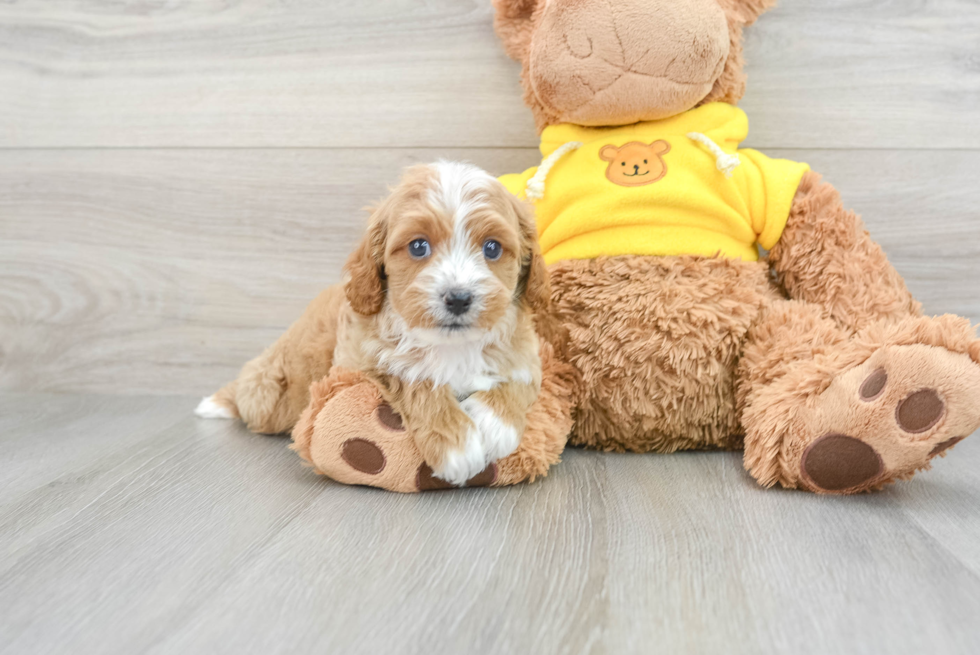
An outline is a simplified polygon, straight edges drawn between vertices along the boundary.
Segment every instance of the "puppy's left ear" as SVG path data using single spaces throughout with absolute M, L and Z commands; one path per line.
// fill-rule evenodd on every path
M 518 286 L 518 293 L 530 309 L 535 312 L 544 312 L 550 309 L 551 294 L 548 270 L 540 250 L 536 225 L 534 219 L 532 206 L 508 192 L 507 195 L 519 220 L 521 249 L 521 271 Z
M 345 294 L 353 310 L 359 314 L 369 316 L 379 313 L 384 301 L 386 282 L 383 264 L 383 256 L 385 245 L 386 231 L 385 209 L 383 205 L 374 211 L 368 230 L 361 242 L 349 257 L 344 267 L 347 277 L 344 284 Z

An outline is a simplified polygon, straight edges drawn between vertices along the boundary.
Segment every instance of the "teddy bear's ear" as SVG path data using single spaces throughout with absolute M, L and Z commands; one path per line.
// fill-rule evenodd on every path
M 382 205 L 374 210 L 367 233 L 349 257 L 344 267 L 346 278 L 344 284 L 345 294 L 353 310 L 359 314 L 367 316 L 377 314 L 382 308 L 385 292 L 385 278 L 383 262 L 386 234 L 385 206 Z
M 532 19 L 535 10 L 539 4 L 539 0 L 491 0 L 496 11 L 494 23 L 495 31 L 503 43 L 505 51 L 513 60 L 522 61 L 529 53 L 533 28 Z
M 605 161 L 614 161 L 619 151 L 619 147 L 610 144 L 602 147 L 599 152 L 600 158 Z
M 652 151 L 657 155 L 661 155 L 665 154 L 670 151 L 671 147 L 667 141 L 661 140 L 656 140 L 650 144 Z
M 776 4 L 775 0 L 717 0 L 728 18 L 730 45 L 728 58 L 720 76 L 707 96 L 703 99 L 701 104 L 716 102 L 736 103 L 744 94 L 746 82 L 742 49 L 742 39 L 743 27 L 752 23 L 764 12 Z
M 763 13 L 774 6 L 777 0 L 718 0 L 719 3 L 729 16 L 735 19 L 745 26 L 751 24 Z

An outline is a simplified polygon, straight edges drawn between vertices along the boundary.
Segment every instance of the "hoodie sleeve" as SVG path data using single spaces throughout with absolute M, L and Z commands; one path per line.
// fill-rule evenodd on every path
M 803 176 L 809 169 L 808 164 L 782 159 L 772 159 L 753 149 L 741 149 L 737 152 L 745 163 L 746 187 L 746 199 L 753 228 L 760 246 L 768 250 L 777 243 L 785 227 L 794 197 Z

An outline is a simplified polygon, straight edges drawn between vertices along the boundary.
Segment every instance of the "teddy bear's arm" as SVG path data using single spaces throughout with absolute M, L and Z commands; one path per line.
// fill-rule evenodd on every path
M 879 319 L 897 319 L 920 314 L 920 305 L 912 296 L 900 275 L 890 263 L 879 245 L 874 242 L 855 213 L 843 207 L 838 190 L 809 170 L 803 177 L 793 199 L 787 223 L 779 240 L 772 248 L 769 255 L 770 266 L 790 297 L 821 305 L 841 324 L 855 330 Z

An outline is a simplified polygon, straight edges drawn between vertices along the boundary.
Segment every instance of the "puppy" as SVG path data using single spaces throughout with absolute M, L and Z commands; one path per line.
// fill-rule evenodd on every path
M 359 370 L 375 381 L 412 434 L 423 457 L 437 476 L 458 486 L 517 448 L 525 427 L 527 413 L 540 390 L 541 370 L 533 314 L 546 312 L 550 295 L 546 267 L 539 251 L 532 210 L 481 169 L 462 163 L 441 162 L 409 168 L 399 186 L 373 211 L 366 236 L 347 261 L 343 289 L 327 289 L 277 343 L 244 367 L 237 380 L 201 403 L 197 413 L 209 416 L 242 416 L 253 430 L 272 431 L 291 428 L 308 399 L 307 386 L 332 365 Z M 333 353 L 320 362 L 315 352 Z

